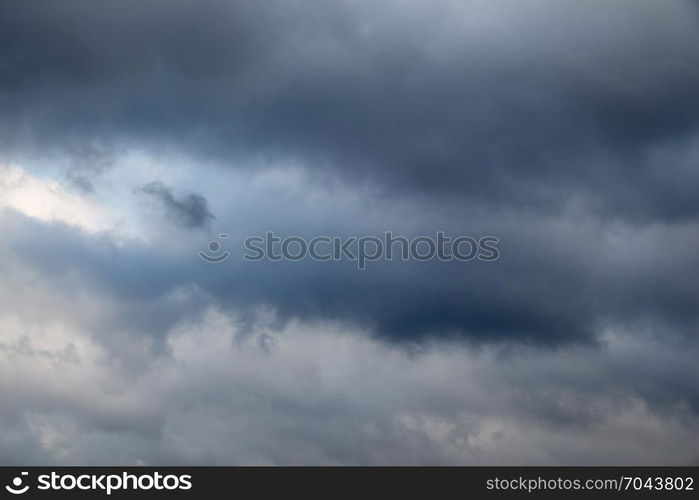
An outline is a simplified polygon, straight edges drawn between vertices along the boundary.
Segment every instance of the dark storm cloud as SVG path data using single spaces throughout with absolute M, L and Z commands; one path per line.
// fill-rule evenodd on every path
M 159 267 L 133 261 L 134 271 L 114 279 L 99 258 L 89 268 L 94 277 L 118 289 L 163 293 L 173 282 L 196 283 L 225 305 L 275 306 L 283 317 L 339 317 L 364 324 L 391 338 L 411 339 L 438 332 L 490 339 L 511 338 L 549 342 L 592 338 L 601 321 L 668 322 L 684 332 L 696 327 L 696 287 L 687 282 L 685 270 L 696 268 L 696 259 L 683 254 L 676 264 L 659 267 L 662 236 L 647 246 L 638 266 L 596 257 L 596 241 L 612 230 L 606 225 L 561 235 L 535 217 L 556 217 L 575 226 L 589 214 L 613 221 L 685 223 L 699 216 L 698 77 L 699 34 L 696 3 L 594 2 L 565 7 L 557 2 L 507 3 L 412 2 L 344 3 L 129 1 L 113 3 L 70 0 L 59 3 L 2 2 L 0 81 L 2 143 L 9 158 L 27 149 L 41 156 L 65 147 L 69 154 L 92 164 L 80 142 L 191 157 L 191 174 L 206 177 L 209 160 L 235 169 L 294 163 L 322 178 L 339 178 L 353 186 L 371 185 L 378 197 L 410 200 L 412 214 L 431 210 L 438 203 L 455 208 L 445 224 L 460 233 L 472 231 L 462 220 L 473 204 L 481 207 L 482 228 L 503 240 L 503 258 L 494 265 L 476 264 L 455 271 L 450 263 L 376 265 L 371 273 L 357 274 L 352 264 L 299 263 L 296 267 L 269 263 L 227 271 L 189 268 L 167 271 L 161 288 Z M 204 227 L 212 218 L 205 197 L 195 194 L 180 196 L 164 184 L 143 187 L 181 227 Z M 317 229 L 297 218 L 284 231 L 312 233 Z M 636 251 L 629 243 L 614 250 L 629 259 Z M 152 272 L 152 284 L 141 285 L 138 278 Z M 217 212 L 222 226 L 236 217 Z M 361 220 L 350 229 L 358 235 L 365 229 Z M 425 223 L 420 229 L 434 235 L 434 226 Z M 281 214 L 291 208 L 280 204 L 273 208 Z M 268 228 L 260 224 L 250 230 L 259 234 Z
M 693 1 L 618 0 L 560 1 L 347 0 L 339 2 L 266 0 L 64 0 L 52 2 L 0 1 L 0 463 L 197 464 L 484 464 L 697 463 L 699 314 L 699 10 Z M 436 235 L 498 236 L 500 257 L 496 262 L 376 261 L 360 272 L 354 261 L 244 261 L 242 238 L 270 231 L 282 236 Z M 217 234 L 226 232 L 222 249 L 233 253 L 215 266 L 198 257 Z
M 172 255 L 165 246 L 119 248 L 103 235 L 88 236 L 61 224 L 38 223 L 6 210 L 0 218 L 0 227 L 7 236 L 0 243 L 0 271 L 6 286 L 0 289 L 2 329 L 0 370 L 34 370 L 18 393 L 0 378 L 2 443 L 6 450 L 25 445 L 25 453 L 0 456 L 0 462 L 64 460 L 37 439 L 36 428 L 74 439 L 59 448 L 70 451 L 72 461 L 172 463 L 247 463 L 254 459 L 272 463 L 404 463 L 408 450 L 413 463 L 477 463 L 481 457 L 493 462 L 583 463 L 587 460 L 646 463 L 665 455 L 679 462 L 697 461 L 693 440 L 699 406 L 695 364 L 697 345 L 694 335 L 680 336 L 674 324 L 637 325 L 616 317 L 609 325 L 612 331 L 595 344 L 562 344 L 592 335 L 583 329 L 587 318 L 603 315 L 600 305 L 638 317 L 645 307 L 662 309 L 661 296 L 699 299 L 686 294 L 692 280 L 676 280 L 692 264 L 697 233 L 650 235 L 685 243 L 660 262 L 645 238 L 638 238 L 624 256 L 602 251 L 594 258 L 567 264 L 561 257 L 584 243 L 588 235 L 560 232 L 553 241 L 554 249 L 518 253 L 519 265 L 480 274 L 479 269 L 413 265 L 357 273 L 353 265 L 322 270 L 322 263 L 260 263 L 262 269 L 239 265 L 213 266 L 197 259 L 194 251 Z M 332 324 L 313 325 L 314 319 L 343 318 L 349 325 L 364 317 L 383 323 L 382 339 L 416 341 L 415 328 L 454 323 L 470 329 L 468 338 L 510 340 L 498 346 L 426 339 L 409 352 L 397 344 L 350 331 L 339 338 Z M 494 420 L 511 440 L 510 453 L 501 457 L 489 446 L 453 456 L 454 447 L 433 442 L 428 428 L 411 426 L 425 418 L 454 428 L 450 436 L 476 436 Z M 253 309 L 259 302 L 273 304 L 285 315 L 310 321 L 298 324 L 257 319 Z M 212 307 L 253 317 L 246 329 L 201 313 Z M 186 429 L 203 419 L 216 429 L 213 440 L 189 435 Z M 613 288 L 630 277 L 643 301 Z M 106 349 L 107 359 L 84 347 L 86 338 Z M 515 435 L 539 434 L 534 447 L 515 439 Z M 497 315 L 513 318 L 497 336 Z M 644 282 L 634 268 L 656 267 Z M 380 442 L 365 434 L 367 427 L 379 426 Z M 114 440 L 114 450 L 105 455 L 99 443 Z M 585 269 L 591 283 L 582 283 L 575 270 Z M 72 377 L 83 381 L 79 392 L 71 392 Z M 541 341 L 558 343 L 556 349 L 539 349 Z M 171 435 L 191 443 L 181 448 L 171 441 Z M 593 443 L 590 448 L 570 446 L 580 440 Z M 245 443 L 232 437 L 247 428 Z M 82 437 L 86 428 L 100 439 Z M 647 435 L 650 426 L 662 439 Z M 447 272 L 459 279 L 445 280 Z
M 167 216 L 179 224 L 187 228 L 205 228 L 215 217 L 209 212 L 207 199 L 196 193 L 186 193 L 179 197 L 174 194 L 170 188 L 161 182 L 156 181 L 145 185 L 139 190 L 142 192 L 153 197 L 160 202 Z
M 470 348 L 460 343 L 440 342 L 411 353 L 330 323 L 300 323 L 278 331 L 260 316 L 244 334 L 230 316 L 212 311 L 181 323 L 166 333 L 168 354 L 154 356 L 147 345 L 130 340 L 121 359 L 111 345 L 107 356 L 90 345 L 107 325 L 79 319 L 86 295 L 67 298 L 51 292 L 52 303 L 16 322 L 3 319 L 0 346 L 0 447 L 0 463 L 195 464 L 474 464 L 483 463 L 512 464 L 657 463 L 697 463 L 697 415 L 686 405 L 697 397 L 696 343 L 636 331 L 606 335 L 604 346 L 566 346 L 559 350 Z M 136 370 L 123 363 L 138 355 L 147 361 Z M 36 297 L 49 282 L 44 280 L 31 287 Z M 2 300 L 0 312 L 13 306 Z M 72 307 L 62 307 L 61 298 L 69 301 Z
M 24 218 L 7 217 L 7 228 L 13 237 L 7 242 L 28 265 L 49 275 L 67 289 L 89 285 L 114 298 L 120 313 L 114 314 L 115 328 L 138 329 L 159 337 L 180 318 L 201 311 L 202 302 L 194 299 L 186 305 L 171 306 L 165 298 L 179 287 L 197 286 L 213 303 L 237 311 L 254 310 L 261 304 L 272 305 L 282 321 L 297 318 L 340 319 L 368 330 L 386 339 L 408 342 L 419 341 L 437 335 L 454 336 L 484 341 L 515 340 L 540 344 L 558 344 L 570 341 L 589 341 L 595 333 L 591 320 L 601 311 L 596 306 L 592 278 L 578 272 L 587 262 L 565 263 L 554 254 L 536 255 L 547 250 L 536 247 L 517 251 L 516 263 L 503 259 L 496 264 L 440 262 L 436 263 L 402 262 L 373 263 L 369 271 L 357 272 L 355 262 L 248 262 L 232 259 L 217 267 L 198 259 L 196 247 L 186 245 L 188 253 L 172 255 L 164 245 L 154 249 L 148 246 L 120 249 L 103 237 L 77 234 L 66 226 L 38 224 Z M 525 239 L 511 242 L 502 249 L 506 251 L 530 244 Z M 231 249 L 239 260 L 240 249 Z M 172 240 L 174 248 L 183 243 Z
M 604 241 L 609 237 L 599 226 L 579 221 L 573 227 L 518 218 L 517 227 L 495 219 L 486 221 L 501 235 L 501 258 L 495 262 L 371 262 L 366 271 L 357 271 L 355 262 L 320 262 L 309 260 L 298 262 L 248 262 L 241 259 L 243 248 L 231 242 L 223 244 L 234 256 L 220 265 L 207 264 L 196 255 L 208 242 L 205 234 L 196 242 L 187 234 L 177 234 L 155 246 L 143 245 L 120 248 L 103 236 L 80 234 L 61 224 L 49 225 L 7 215 L 6 220 L 7 245 L 30 267 L 40 270 L 65 289 L 91 286 L 114 299 L 113 328 L 146 332 L 158 339 L 181 318 L 197 314 L 208 303 L 239 312 L 254 311 L 261 305 L 272 306 L 283 322 L 293 319 L 339 319 L 362 328 L 388 340 L 404 343 L 421 342 L 436 337 L 459 338 L 481 342 L 517 342 L 556 346 L 571 342 L 593 343 L 602 328 L 617 325 L 642 329 L 655 328 L 691 338 L 699 324 L 699 289 L 691 271 L 699 267 L 695 249 L 699 243 L 695 227 L 655 228 L 617 243 Z M 172 303 L 169 297 L 180 288 L 196 287 L 197 292 L 184 304 Z
M 588 2 L 571 7 L 557 2 L 467 3 L 378 2 L 375 6 L 362 3 L 254 2 L 65 2 L 40 5 L 5 1 L 2 5 L 2 125 L 6 146 L 41 140 L 60 143 L 68 136 L 127 142 L 154 149 L 176 147 L 234 165 L 252 159 L 297 161 L 306 167 L 360 181 L 370 179 L 389 192 L 468 197 L 489 204 L 557 211 L 570 197 L 578 197 L 599 213 L 634 221 L 683 220 L 697 216 L 697 154 L 671 158 L 656 153 L 664 148 L 681 148 L 696 141 L 699 119 L 699 25 L 694 2 Z

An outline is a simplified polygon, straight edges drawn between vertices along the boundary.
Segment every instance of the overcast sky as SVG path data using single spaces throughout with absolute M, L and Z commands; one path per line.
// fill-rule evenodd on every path
M 699 4 L 689 0 L 430 0 L 143 0 L 0 1 L 0 464 L 465 464 L 699 464 L 699 78 Z M 497 236 L 498 261 L 375 261 L 362 271 L 349 261 L 245 261 L 242 239 L 270 231 L 283 236 L 437 236 Z M 219 264 L 206 263 L 197 255 L 222 233 L 232 257 Z

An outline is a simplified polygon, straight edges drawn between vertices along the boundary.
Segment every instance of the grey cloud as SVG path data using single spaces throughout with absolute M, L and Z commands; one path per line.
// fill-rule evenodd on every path
M 692 1 L 489 2 L 409 1 L 344 2 L 214 1 L 31 2 L 0 0 L 0 160 L 77 188 L 68 193 L 122 213 L 123 221 L 89 231 L 4 209 L 0 212 L 0 463 L 297 464 L 482 463 L 699 463 L 696 441 L 699 405 L 696 363 L 699 320 L 699 203 L 699 11 Z M 501 258 L 495 263 L 377 262 L 361 273 L 352 262 L 245 262 L 240 259 L 241 238 L 271 230 L 281 235 L 379 235 L 389 230 L 406 235 L 494 235 L 500 238 Z M 233 258 L 210 266 L 196 256 L 217 232 L 231 233 L 225 244 Z M 41 200 L 28 188 L 11 206 L 31 212 Z M 124 236 L 117 228 L 123 222 L 138 234 Z
M 181 196 L 177 197 L 168 186 L 160 182 L 152 182 L 145 185 L 141 188 L 142 192 L 153 197 L 159 201 L 168 217 L 169 217 L 177 223 L 187 228 L 205 228 L 215 217 L 209 212 L 207 199 L 196 193 L 188 193 Z
M 113 165 L 113 152 L 97 144 L 81 141 L 79 141 L 75 144 L 66 144 L 65 149 L 72 161 L 66 173 L 66 177 L 71 184 L 79 189 L 89 193 L 94 192 L 95 188 L 94 183 L 99 177 Z
M 35 375 L 26 379 L 21 393 L 0 381 L 0 393 L 3 399 L 1 444 L 10 453 L 0 457 L 3 464 L 33 463 L 160 464 L 558 464 L 601 464 L 697 463 L 699 451 L 693 438 L 699 422 L 683 401 L 687 393 L 655 405 L 652 392 L 661 393 L 666 383 L 680 384 L 686 377 L 697 382 L 691 366 L 697 347 L 663 342 L 663 350 L 677 362 L 669 364 L 657 359 L 658 339 L 621 332 L 611 333 L 603 348 L 570 347 L 560 351 L 471 349 L 463 345 L 431 345 L 413 355 L 332 323 L 296 323 L 279 332 L 270 331 L 263 313 L 248 334 L 240 334 L 234 319 L 211 310 L 196 321 L 182 323 L 168 333 L 169 356 L 154 358 L 143 373 L 122 370 L 88 343 L 79 330 L 53 343 L 60 351 L 62 342 L 73 341 L 82 355 L 79 363 L 35 364 L 32 357 L 18 354 L 0 364 L 0 369 Z M 647 363 L 644 372 L 629 377 L 625 367 L 630 360 Z M 82 381 L 80 393 L 70 391 L 75 378 Z
M 367 271 L 358 272 L 354 262 L 247 262 L 242 259 L 242 242 L 224 242 L 234 256 L 220 265 L 207 264 L 196 255 L 209 243 L 204 233 L 198 241 L 171 234 L 156 245 L 133 245 L 121 249 L 106 237 L 85 235 L 59 224 L 36 223 L 26 218 L 5 217 L 8 250 L 22 263 L 41 272 L 49 283 L 58 280 L 66 288 L 91 286 L 115 299 L 122 327 L 151 332 L 156 339 L 183 315 L 195 313 L 208 302 L 238 310 L 266 305 L 276 309 L 281 319 L 338 319 L 356 324 L 384 338 L 409 343 L 436 337 L 456 337 L 482 342 L 517 341 L 555 346 L 570 342 L 594 343 L 602 326 L 625 325 L 641 328 L 657 327 L 679 336 L 691 336 L 699 322 L 696 306 L 699 290 L 687 270 L 698 266 L 694 249 L 698 245 L 695 225 L 638 229 L 626 225 L 629 234 L 618 236 L 616 231 L 594 220 L 561 218 L 545 221 L 520 216 L 512 223 L 494 216 L 479 219 L 478 226 L 467 221 L 442 227 L 450 234 L 472 234 L 481 224 L 500 236 L 501 258 L 495 262 L 371 262 Z M 176 290 L 196 287 L 199 293 L 182 304 L 167 299 Z M 273 223 L 266 219 L 250 219 L 246 228 L 237 228 L 243 235 L 261 234 L 255 230 Z M 352 234 L 368 232 L 362 210 L 358 208 Z M 421 226 L 427 235 L 440 221 L 430 220 Z M 310 219 L 306 223 L 320 231 L 321 224 Z M 297 220 L 292 207 L 279 206 Z M 310 234 L 311 229 L 297 226 L 301 234 Z
M 465 196 L 490 204 L 556 212 L 572 196 L 583 197 L 597 213 L 633 221 L 686 220 L 695 217 L 696 176 L 690 167 L 697 157 L 654 159 L 656 149 L 696 142 L 699 119 L 699 75 L 692 64 L 699 52 L 697 6 L 691 2 L 590 2 L 572 7 L 553 2 L 533 2 L 525 9 L 516 3 L 397 3 L 316 5 L 272 2 L 182 2 L 164 9 L 162 2 L 121 2 L 118 7 L 77 1 L 40 9 L 17 2 L 4 3 L 11 25 L 4 26 L 3 88 L 5 143 L 8 147 L 37 139 L 62 142 L 67 134 L 88 139 L 99 138 L 151 148 L 173 148 L 216 159 L 222 164 L 293 160 L 316 171 L 358 181 L 371 180 L 389 192 Z M 672 176 L 657 173 L 665 168 L 673 172 Z

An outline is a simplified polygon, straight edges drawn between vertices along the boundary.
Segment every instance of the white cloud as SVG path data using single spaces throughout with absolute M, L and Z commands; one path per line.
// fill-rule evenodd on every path
M 18 166 L 0 166 L 0 208 L 11 208 L 29 217 L 49 222 L 62 222 L 89 232 L 95 232 L 105 229 L 109 217 L 106 210 L 93 202 L 74 193 L 70 193 L 57 181 L 50 179 L 44 179 L 33 176 Z

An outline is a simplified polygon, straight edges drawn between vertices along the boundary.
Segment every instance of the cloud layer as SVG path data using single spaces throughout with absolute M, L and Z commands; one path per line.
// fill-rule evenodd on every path
M 168 333 L 167 354 L 155 358 L 142 370 L 128 369 L 88 337 L 54 324 L 28 339 L 25 324 L 4 320 L 5 341 L 1 344 L 3 409 L 2 446 L 9 453 L 2 462 L 141 464 L 495 464 L 671 464 L 694 463 L 699 459 L 693 438 L 699 427 L 694 409 L 675 392 L 692 375 L 697 346 L 663 342 L 653 336 L 607 332 L 601 349 L 577 348 L 560 353 L 531 350 L 472 350 L 462 345 L 430 344 L 410 353 L 332 324 L 293 323 L 280 332 L 266 312 L 261 312 L 253 329 L 240 330 L 237 319 L 210 309 L 197 320 L 179 324 Z M 10 375 L 20 376 L 23 391 L 16 391 Z M 640 380 L 635 366 L 641 361 L 646 368 Z M 131 342 L 131 351 L 148 348 Z M 687 388 L 699 401 L 695 386 Z
M 44 4 L 0 1 L 0 331 L 0 463 L 100 463 L 467 464 L 698 463 L 698 416 L 699 246 L 699 12 L 695 2 L 591 1 L 571 6 L 552 1 L 359 0 L 338 2 L 126 0 L 117 3 L 74 0 Z M 243 239 L 270 231 L 283 236 L 379 236 L 388 231 L 409 237 L 447 235 L 498 236 L 500 257 L 496 262 L 378 261 L 359 272 L 353 262 L 247 262 L 241 259 Z M 207 264 L 196 255 L 223 232 L 231 258 L 219 265 Z

